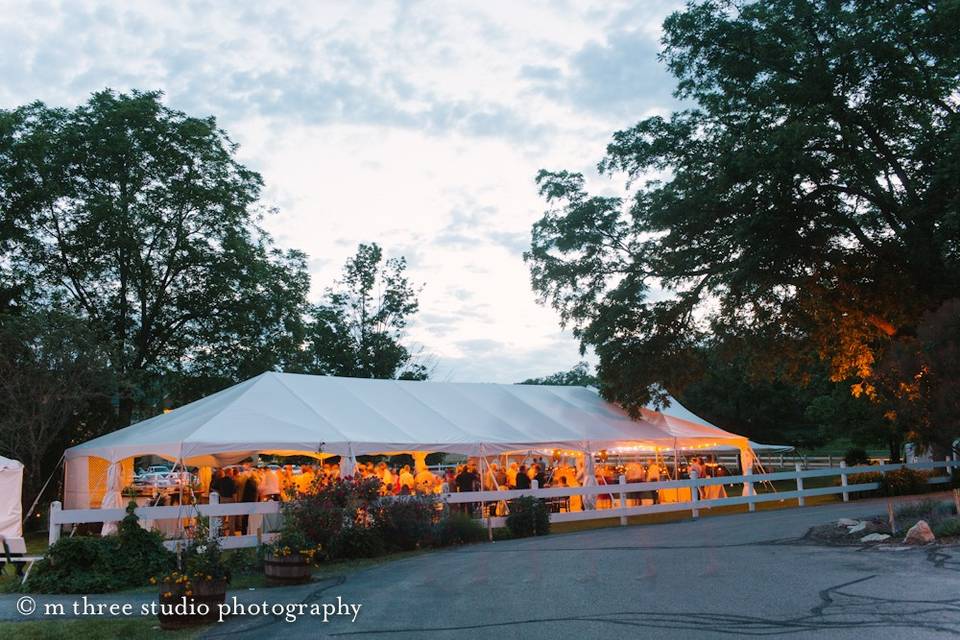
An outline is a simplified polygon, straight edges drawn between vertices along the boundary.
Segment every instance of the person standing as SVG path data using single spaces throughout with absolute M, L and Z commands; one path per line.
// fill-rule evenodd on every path
M 514 488 L 519 490 L 526 489 L 530 489 L 531 485 L 530 478 L 528 471 L 525 465 L 519 465 L 516 476 Z
M 280 481 L 277 472 L 273 469 L 269 467 L 263 470 L 262 477 L 262 484 L 260 490 L 261 498 L 267 500 L 276 501 L 280 501 Z
M 220 504 L 230 504 L 235 502 L 236 485 L 230 473 L 230 469 L 226 470 L 219 468 L 216 472 L 215 476 L 211 483 L 211 489 L 217 492 Z M 233 517 L 227 516 L 222 518 L 223 527 L 225 531 L 233 530 Z
M 416 484 L 414 476 L 412 473 L 409 465 L 404 465 L 401 470 L 399 475 L 399 479 L 401 487 L 401 491 L 406 488 L 407 493 L 411 493 L 415 490 Z
M 517 462 L 512 462 L 509 467 L 506 473 L 507 486 L 513 489 L 517 488 L 517 479 L 519 470 L 519 466 Z
M 252 470 L 247 476 L 243 484 L 240 501 L 244 503 L 254 503 L 258 501 L 259 485 L 255 474 Z M 241 528 L 243 532 L 248 533 L 249 515 L 243 515 L 241 521 Z

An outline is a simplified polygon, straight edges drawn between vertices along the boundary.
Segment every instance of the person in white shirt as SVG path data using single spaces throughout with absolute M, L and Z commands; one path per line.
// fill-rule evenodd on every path
M 262 499 L 271 500 L 280 500 L 280 480 L 276 471 L 270 468 L 263 470 L 260 482 L 260 492 Z

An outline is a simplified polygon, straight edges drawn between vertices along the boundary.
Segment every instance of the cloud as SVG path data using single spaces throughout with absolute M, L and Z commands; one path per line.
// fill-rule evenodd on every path
M 617 30 L 607 34 L 603 41 L 590 41 L 570 58 L 568 72 L 552 66 L 531 66 L 520 68 L 520 78 L 527 82 L 533 91 L 555 100 L 566 102 L 578 110 L 611 117 L 639 119 L 652 111 L 678 107 L 678 103 L 672 95 L 677 83 L 658 59 L 659 44 L 654 36 L 642 31 Z
M 308 255 L 315 300 L 339 274 L 340 267 L 360 242 L 379 242 L 389 256 L 405 255 L 411 281 L 423 284 L 420 315 L 409 326 L 410 339 L 436 358 L 438 376 L 452 379 L 509 382 L 567 369 L 579 360 L 576 341 L 559 331 L 556 312 L 536 304 L 521 253 L 528 247 L 530 226 L 544 210 L 532 178 L 542 168 L 590 169 L 601 156 L 612 132 L 651 111 L 671 107 L 670 81 L 656 57 L 660 21 L 677 1 L 598 0 L 581 3 L 521 3 L 499 0 L 471 4 L 400 2 L 211 3 L 23 2 L 0 0 L 0 109 L 40 100 L 52 105 L 73 106 L 101 88 L 164 90 L 167 104 L 195 116 L 213 115 L 239 145 L 239 159 L 265 176 L 264 204 L 280 210 L 262 223 L 282 247 L 303 249 Z

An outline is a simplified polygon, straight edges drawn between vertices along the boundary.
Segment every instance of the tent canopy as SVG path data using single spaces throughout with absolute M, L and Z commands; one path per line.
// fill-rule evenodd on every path
M 645 409 L 640 419 L 632 419 L 619 407 L 602 399 L 594 390 L 579 387 L 359 379 L 269 372 L 177 409 L 68 449 L 66 458 L 97 457 L 114 463 L 134 456 L 155 455 L 193 465 L 219 465 L 237 461 L 255 453 L 292 454 L 319 453 L 350 456 L 413 451 L 431 451 L 478 455 L 538 448 L 560 448 L 589 451 L 633 444 L 654 447 L 693 446 L 710 443 L 748 449 L 747 439 L 705 423 L 677 403 L 685 413 L 670 415 Z

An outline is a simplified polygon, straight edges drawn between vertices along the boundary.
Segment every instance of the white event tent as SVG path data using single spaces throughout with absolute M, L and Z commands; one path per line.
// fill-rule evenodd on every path
M 645 409 L 641 418 L 632 420 L 620 407 L 604 400 L 592 389 L 579 387 L 359 379 L 269 372 L 177 409 L 66 450 L 65 507 L 119 506 L 121 489 L 132 479 L 134 456 L 156 455 L 187 466 L 212 467 L 234 463 L 255 454 L 343 456 L 348 474 L 357 455 L 442 452 L 478 456 L 542 449 L 559 449 L 584 453 L 619 447 L 657 449 L 731 447 L 744 452 L 745 466 L 754 460 L 748 439 L 694 419 Z
M 23 546 L 22 535 L 22 508 L 21 504 L 22 488 L 23 464 L 18 461 L 0 456 L 0 540 L 5 540 L 11 550 L 18 550 Z

